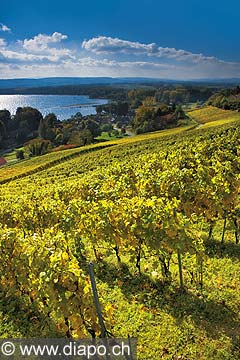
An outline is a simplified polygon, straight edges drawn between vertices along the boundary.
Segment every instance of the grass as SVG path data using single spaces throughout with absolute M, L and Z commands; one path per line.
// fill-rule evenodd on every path
M 171 285 L 164 284 L 161 280 L 161 269 L 156 263 L 154 276 L 148 270 L 151 266 L 148 259 L 142 261 L 143 274 L 138 276 L 135 267 L 125 255 L 120 266 L 111 254 L 95 265 L 96 280 L 101 303 L 105 305 L 111 303 L 112 311 L 112 324 L 111 332 L 118 337 L 138 337 L 138 360 L 144 360 L 163 359 L 168 360 L 237 360 L 240 356 L 239 338 L 240 328 L 239 308 L 240 300 L 240 284 L 237 280 L 240 269 L 240 248 L 233 244 L 234 238 L 231 227 L 227 227 L 225 248 L 221 248 L 220 243 L 222 224 L 219 224 L 214 230 L 212 242 L 206 243 L 206 254 L 204 272 L 204 291 L 196 290 L 195 284 L 191 283 L 190 273 L 195 263 L 195 257 L 187 254 L 183 258 L 184 280 L 188 290 L 180 292 L 178 287 L 177 264 L 177 259 L 175 258 L 171 267 L 173 281 Z M 17 299 L 19 312 L 11 312 L 10 306 L 5 299 L 0 301 L 0 337 L 55 337 L 60 336 L 52 324 L 38 314 L 37 310 L 31 311 L 26 309 L 24 303 Z
M 115 140 L 125 137 L 125 135 L 124 134 L 120 134 L 116 136 L 112 135 L 110 136 L 108 132 L 102 132 L 102 134 L 96 138 L 96 140 L 101 141 L 108 141 Z
M 138 358 L 146 360 L 156 359 L 215 360 L 235 360 L 240 358 L 240 319 L 239 315 L 240 297 L 240 284 L 237 280 L 240 269 L 240 248 L 234 245 L 234 237 L 230 225 L 227 230 L 225 247 L 221 249 L 220 243 L 222 223 L 215 228 L 212 241 L 214 245 L 206 243 L 206 254 L 204 270 L 204 287 L 203 292 L 197 290 L 191 282 L 190 272 L 196 262 L 195 257 L 187 254 L 183 257 L 184 279 L 188 289 L 184 293 L 179 292 L 177 272 L 177 258 L 171 268 L 174 280 L 173 284 L 169 286 L 162 284 L 160 276 L 154 277 L 148 271 L 149 264 L 147 260 L 143 265 L 145 274 L 137 276 L 128 260 L 120 270 L 117 265 L 107 263 L 98 265 L 97 272 L 98 282 L 101 295 L 104 300 L 114 305 L 114 315 L 115 325 L 112 332 L 124 337 L 129 335 L 138 337 Z M 160 268 L 156 266 L 156 273 L 160 274 Z
M 14 150 L 10 152 L 3 155 L 3 156 L 7 162 L 15 161 L 16 159 L 16 151 Z
M 17 158 L 16 157 L 16 151 L 19 150 L 24 150 L 24 147 L 20 147 L 18 148 L 17 148 L 3 155 L 3 156 L 8 163 L 14 163 L 18 162 Z
M 185 105 L 182 106 L 184 111 L 188 111 L 193 110 L 197 108 L 198 104 L 199 103 L 195 102 L 193 103 L 189 103 Z

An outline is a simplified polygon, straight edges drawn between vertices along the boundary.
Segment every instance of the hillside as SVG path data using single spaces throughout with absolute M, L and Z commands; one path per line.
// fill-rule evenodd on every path
M 117 145 L 121 145 L 141 142 L 146 139 L 156 139 L 160 138 L 167 136 L 176 135 L 182 132 L 187 131 L 194 127 L 194 125 L 187 126 L 155 132 L 149 134 L 143 135 L 139 135 L 136 137 L 125 138 L 118 140 L 113 140 L 90 145 L 73 149 L 59 151 L 57 152 L 52 152 L 42 156 L 29 159 L 16 163 L 12 164 L 10 163 L 3 167 L 0 167 L 0 183 L 8 182 L 10 180 L 29 175 L 47 168 L 52 167 L 59 163 L 66 161 L 74 157 L 81 155 L 83 153 L 87 153 L 107 147 Z
M 228 89 L 220 90 L 222 91 L 215 93 L 217 94 L 212 95 L 208 101 L 209 105 L 211 105 L 227 110 L 236 110 L 240 111 L 240 88 L 238 85 L 236 88 Z
M 0 169 L 0 177 L 8 182 L 1 185 L 0 202 L 1 268 L 0 337 L 55 337 L 59 336 L 88 337 L 94 332 L 98 337 L 100 330 L 93 303 L 88 274 L 88 261 L 94 261 L 97 284 L 107 329 L 116 337 L 138 337 L 138 356 L 139 360 L 166 359 L 206 360 L 211 359 L 236 360 L 240 355 L 239 341 L 240 327 L 239 308 L 240 304 L 239 271 L 239 185 L 240 167 L 238 154 L 240 129 L 239 121 L 210 129 L 186 127 L 137 136 L 133 138 L 50 154 Z
M 205 107 L 198 109 L 193 110 L 188 112 L 188 116 L 195 121 L 200 124 L 204 124 L 206 126 L 205 127 L 221 125 L 235 121 L 240 119 L 240 114 L 236 111 L 225 110 L 212 106 L 205 106 Z
M 234 111 L 224 110 L 211 106 L 207 106 L 196 110 L 189 111 L 187 114 L 193 122 L 192 125 L 178 127 L 176 128 L 153 132 L 148 134 L 140 135 L 129 138 L 118 139 L 77 148 L 55 152 L 52 152 L 42 156 L 24 160 L 19 162 L 11 162 L 3 167 L 0 167 L 0 183 L 4 183 L 16 178 L 22 177 L 53 166 L 61 162 L 66 161 L 74 157 L 76 157 L 86 152 L 91 152 L 103 148 L 111 146 L 132 143 L 137 143 L 147 139 L 160 139 L 166 136 L 176 135 L 194 128 L 198 125 L 205 128 L 213 126 L 223 125 L 229 123 L 240 120 L 240 113 Z M 13 159 L 12 154 L 10 159 Z
M 96 85 L 100 84 L 105 85 L 111 84 L 134 83 L 142 82 L 147 81 L 152 81 L 152 79 L 138 78 L 123 78 L 101 77 L 51 77 L 49 78 L 45 78 L 33 79 L 29 78 L 15 79 L 0 79 L 0 89 L 18 89 L 38 87 L 58 86 L 73 85 L 92 85 L 90 84 Z
M 223 85 L 238 84 L 240 79 L 208 79 L 188 81 L 174 80 L 154 78 L 134 77 L 123 78 L 103 77 L 50 77 L 48 78 L 35 78 L 0 79 L 0 89 L 19 89 L 35 87 L 57 86 L 70 85 L 79 85 L 83 84 L 85 85 L 90 84 L 88 85 L 105 84 L 121 84 L 154 83 L 171 83 L 182 84 L 186 83 L 199 84 L 205 83 L 206 84 L 219 84 Z

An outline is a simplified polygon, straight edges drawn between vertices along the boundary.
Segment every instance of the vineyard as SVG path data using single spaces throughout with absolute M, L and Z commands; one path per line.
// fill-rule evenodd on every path
M 188 115 L 194 120 L 201 124 L 205 124 L 206 128 L 210 125 L 215 125 L 213 126 L 225 124 L 228 122 L 231 122 L 236 121 L 240 119 L 240 114 L 236 111 L 232 111 L 220 109 L 213 106 L 206 106 L 202 108 L 194 110 L 188 112 Z
M 184 126 L 186 127 L 181 127 L 152 133 L 147 135 L 140 135 L 138 137 L 130 138 L 126 138 L 119 140 L 115 140 L 104 142 L 97 143 L 92 145 L 88 145 L 83 147 L 61 151 L 48 153 L 40 157 L 27 159 L 20 162 L 16 164 L 11 164 L 0 168 L 0 183 L 4 183 L 14 179 L 20 178 L 34 173 L 42 170 L 48 168 L 55 166 L 55 165 L 87 152 L 95 151 L 95 150 L 115 145 L 121 145 L 128 144 L 134 142 L 138 142 L 143 140 L 147 137 L 147 139 L 155 139 L 160 138 L 171 135 L 176 135 L 184 131 L 188 131 L 195 126 Z
M 238 121 L 212 128 L 184 127 L 96 145 L 81 149 L 73 149 L 43 156 L 41 161 L 34 159 L 1 169 L 0 214 L 1 265 L 0 270 L 0 337 L 100 337 L 101 330 L 94 305 L 88 270 L 90 260 L 94 263 L 96 279 L 105 323 L 108 333 L 115 337 L 138 337 L 138 356 L 139 360 L 166 359 L 205 360 L 209 359 L 237 360 L 240 356 L 240 322 L 239 313 L 240 301 L 239 264 L 240 250 L 239 237 L 240 211 L 239 198 L 240 176 L 240 127 Z M 191 112 L 191 116 L 204 124 L 206 115 L 211 122 L 211 107 Z

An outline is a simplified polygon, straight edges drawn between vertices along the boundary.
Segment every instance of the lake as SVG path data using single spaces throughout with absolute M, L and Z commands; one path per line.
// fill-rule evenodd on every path
M 15 114 L 17 108 L 29 106 L 38 109 L 44 116 L 49 113 L 55 113 L 58 119 L 62 120 L 67 119 L 79 112 L 83 115 L 87 115 L 96 114 L 95 105 L 106 104 L 108 101 L 105 99 L 91 99 L 87 96 L 83 95 L 0 95 L 0 110 L 5 109 L 9 110 L 12 115 Z

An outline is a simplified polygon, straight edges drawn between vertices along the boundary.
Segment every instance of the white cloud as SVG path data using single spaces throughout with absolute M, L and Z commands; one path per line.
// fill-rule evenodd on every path
M 40 63 L 2 64 L 0 62 L 0 67 L 4 68 L 4 74 L 5 78 L 16 77 L 28 77 L 59 76 L 110 76 L 114 77 L 143 76 L 147 76 L 152 77 L 156 76 L 156 68 L 148 64 L 145 65 L 132 62 L 119 62 L 104 60 L 97 60 L 90 58 L 83 58 L 76 61 L 67 60 L 60 64 L 58 63 Z M 171 76 L 172 69 L 157 67 L 158 75 L 169 79 Z
M 2 56 L 10 60 L 15 61 L 25 62 L 29 61 L 32 62 L 37 61 L 35 62 L 41 61 L 60 62 L 64 59 L 69 58 L 74 59 L 75 57 L 72 50 L 68 48 L 64 48 L 58 45 L 63 40 L 68 39 L 67 35 L 64 35 L 58 32 L 55 32 L 51 35 L 39 34 L 31 39 L 18 40 L 18 42 L 7 49 L 2 50 Z M 53 44 L 58 46 L 59 47 L 52 47 Z
M 0 31 L 6 32 L 10 32 L 11 30 L 9 27 L 1 23 L 0 24 Z
M 131 54 L 152 54 L 156 53 L 158 49 L 156 44 L 153 43 L 149 44 L 143 44 L 138 42 L 134 42 L 118 39 L 120 38 L 114 38 L 102 36 L 97 37 L 92 39 L 83 41 L 82 46 L 85 49 L 97 53 L 110 53 L 121 52 Z
M 217 67 L 213 64 L 204 64 L 200 66 L 196 64 L 189 66 L 185 64 L 162 64 L 157 62 L 137 61 L 119 61 L 108 59 L 97 59 L 90 57 L 79 57 L 75 59 L 66 59 L 61 61 L 55 62 L 43 58 L 42 61 L 38 56 L 37 60 L 30 58 L 25 61 L 24 59 L 18 60 L 9 60 L 5 62 L 0 61 L 0 67 L 1 73 L 5 78 L 24 77 L 34 77 L 67 76 L 101 76 L 124 77 L 146 77 L 172 79 L 181 79 L 181 80 L 205 78 L 221 78 L 234 77 L 240 74 L 240 64 L 237 69 L 236 66 L 228 66 L 222 64 Z
M 2 47 L 6 45 L 6 43 L 5 39 L 1 38 L 0 39 L 0 47 Z
M 175 65 L 166 64 L 153 62 L 139 61 L 120 61 L 105 59 L 96 59 L 89 57 L 85 58 L 80 58 L 77 62 L 76 64 L 79 64 L 90 67 L 95 67 L 100 66 L 105 67 L 126 68 L 148 68 L 155 69 L 153 68 L 160 69 L 174 69 Z
M 39 34 L 33 38 L 31 39 L 24 39 L 22 44 L 23 48 L 31 52 L 37 53 L 45 51 L 49 51 L 49 49 L 53 50 L 53 51 L 57 49 L 49 47 L 49 45 L 59 43 L 63 40 L 67 39 L 69 37 L 66 35 L 62 34 L 58 32 L 55 32 L 51 35 Z
M 32 62 L 45 61 L 49 61 L 54 62 L 59 61 L 59 56 L 57 55 L 49 55 L 31 54 L 25 53 L 11 50 L 5 49 L 1 49 L 0 52 L 0 54 L 5 61 L 9 61 L 10 62 L 12 61 L 17 62 L 15 61 L 24 62 Z
M 167 47 L 159 47 L 154 43 L 146 44 L 102 36 L 86 40 L 82 44 L 82 48 L 73 48 L 67 44 L 63 48 L 62 44 L 63 40 L 67 40 L 68 36 L 58 32 L 49 35 L 39 34 L 30 39 L 26 39 L 6 44 L 5 40 L 0 38 L 0 63 L 1 77 L 32 77 L 55 76 L 81 76 L 148 77 L 178 79 L 183 79 L 223 77 L 240 77 L 240 63 L 229 62 L 220 60 L 214 57 L 209 57 L 202 54 L 195 54 L 188 51 Z M 91 51 L 92 55 L 86 56 L 87 51 Z
M 202 54 L 195 54 L 191 52 L 184 50 L 166 47 L 158 47 L 156 43 L 145 44 L 137 42 L 133 42 L 124 40 L 118 38 L 114 38 L 102 36 L 98 36 L 89 40 L 85 40 L 82 44 L 83 49 L 93 52 L 97 54 L 104 54 L 123 53 L 137 55 L 145 55 L 153 57 L 172 59 L 179 61 L 203 62 L 210 61 L 208 62 L 216 61 L 220 61 L 214 57 L 205 56 Z

